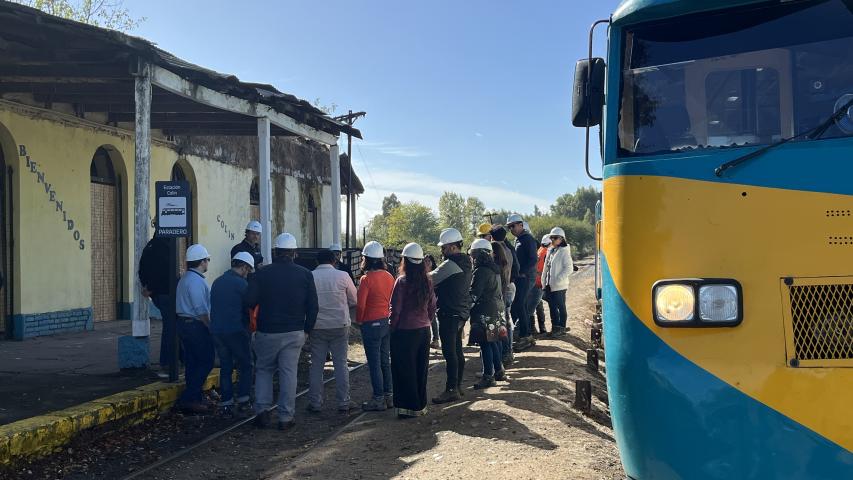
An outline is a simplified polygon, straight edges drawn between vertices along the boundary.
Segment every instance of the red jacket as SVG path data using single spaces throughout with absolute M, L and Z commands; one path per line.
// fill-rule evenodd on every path
M 544 269 L 544 265 L 548 250 L 548 248 L 540 245 L 537 253 L 538 259 L 536 267 L 536 272 L 537 272 L 535 284 L 536 288 L 542 289 L 543 287 L 541 283 L 541 275 Z
M 361 323 L 373 321 L 390 317 L 390 304 L 392 291 L 395 281 L 392 275 L 384 270 L 372 270 L 362 276 L 358 290 L 357 299 L 356 322 Z

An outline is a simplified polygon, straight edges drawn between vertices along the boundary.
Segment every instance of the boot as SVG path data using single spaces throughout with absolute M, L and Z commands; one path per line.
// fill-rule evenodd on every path
M 448 403 L 461 400 L 458 391 L 454 390 L 447 390 L 437 397 L 433 398 L 432 401 L 435 404 L 441 404 Z
M 264 411 L 257 414 L 254 421 L 254 425 L 258 428 L 266 428 L 270 425 L 271 421 L 270 416 L 270 411 Z
M 492 376 L 484 376 L 479 382 L 474 385 L 474 389 L 478 390 L 496 386 L 495 378 Z
M 379 399 L 374 398 L 369 401 L 362 404 L 362 410 L 367 411 L 385 411 L 387 407 L 386 406 L 386 402 L 384 398 Z
M 505 370 L 502 369 L 495 372 L 494 379 L 497 381 L 506 381 L 506 377 Z

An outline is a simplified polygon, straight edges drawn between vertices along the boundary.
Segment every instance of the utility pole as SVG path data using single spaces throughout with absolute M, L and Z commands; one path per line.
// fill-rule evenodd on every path
M 347 136 L 347 153 L 349 166 L 347 176 L 347 187 L 346 210 L 347 219 L 346 224 L 346 233 L 345 248 L 351 248 L 351 239 L 356 235 L 355 230 L 354 206 L 351 207 L 352 199 L 352 177 L 353 173 L 352 160 L 352 135 L 348 131 Z M 346 122 L 349 126 L 353 125 L 356 119 L 366 115 L 366 112 L 358 112 L 354 113 L 349 109 L 348 114 L 339 116 L 334 118 L 336 120 Z M 353 247 L 356 242 L 352 240 Z M 350 228 L 352 222 L 352 230 Z

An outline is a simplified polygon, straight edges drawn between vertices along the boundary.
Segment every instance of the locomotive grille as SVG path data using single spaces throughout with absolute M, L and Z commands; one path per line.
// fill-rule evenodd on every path
M 790 317 L 787 330 L 791 338 L 788 339 L 788 354 L 791 366 L 853 366 L 853 284 L 849 278 L 791 279 L 785 282 L 788 290 L 790 307 Z

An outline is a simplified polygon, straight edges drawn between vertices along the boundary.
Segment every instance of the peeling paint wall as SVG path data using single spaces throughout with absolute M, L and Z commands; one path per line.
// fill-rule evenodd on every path
M 7 165 L 13 168 L 12 191 L 13 273 L 5 272 L 12 283 L 14 315 L 40 319 L 50 312 L 74 312 L 90 309 L 92 304 L 90 235 L 91 229 L 90 162 L 98 147 L 107 147 L 121 185 L 121 265 L 119 302 L 127 303 L 133 300 L 132 281 L 137 269 L 133 262 L 134 145 L 132 132 L 105 126 L 56 112 L 0 101 L 0 140 Z M 228 268 L 230 248 L 242 239 L 245 226 L 250 219 L 249 189 L 256 174 L 257 138 L 229 137 L 218 144 L 211 138 L 179 139 L 174 145 L 164 141 L 153 142 L 151 153 L 151 219 L 154 215 L 154 181 L 170 180 L 172 168 L 178 161 L 193 185 L 193 206 L 194 241 L 205 245 L 211 253 L 210 282 Z M 305 192 L 312 192 L 319 210 L 318 245 L 329 244 L 331 210 L 327 148 L 312 142 L 285 138 L 275 140 L 273 151 L 273 215 L 274 235 L 289 230 L 307 247 Z

